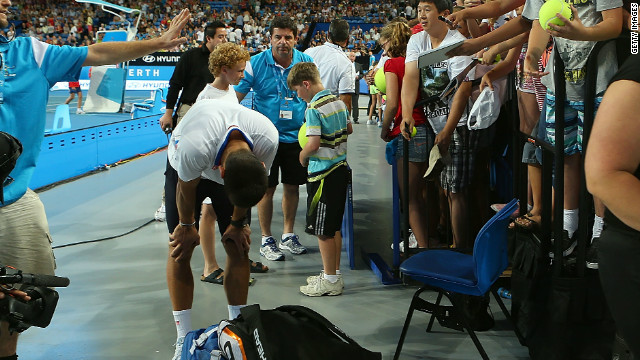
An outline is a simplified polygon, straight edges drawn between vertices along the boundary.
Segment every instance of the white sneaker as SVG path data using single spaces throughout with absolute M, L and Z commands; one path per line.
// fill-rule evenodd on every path
M 307 249 L 299 242 L 299 238 L 296 234 L 288 237 L 281 241 L 279 248 L 290 251 L 292 254 L 296 255 L 307 254 Z
M 162 222 L 166 221 L 166 213 L 164 201 L 156 211 L 154 217 L 156 221 Z
M 261 246 L 259 251 L 261 256 L 264 256 L 267 260 L 274 261 L 280 261 L 285 259 L 285 257 L 281 250 L 280 250 L 276 244 L 276 240 L 272 237 L 269 237 L 265 243 Z
M 372 120 L 370 119 L 369 119 L 368 121 L 367 119 L 366 125 L 372 125 L 376 123 Z
M 322 270 L 319 275 L 315 275 L 307 277 L 306 282 L 307 280 L 307 284 L 311 285 L 314 284 L 320 279 L 324 277 L 324 271 Z M 343 290 L 344 288 L 344 281 L 342 275 L 343 274 L 338 274 L 338 280 Z
M 185 337 L 181 337 L 179 338 L 178 338 L 174 346 L 175 346 L 175 351 L 172 360 L 181 360 L 182 350 Z
M 382 121 L 378 121 L 377 124 L 377 125 L 380 129 L 382 126 Z
M 409 248 L 417 248 L 418 246 L 418 244 L 414 234 L 411 231 L 409 238 Z M 400 250 L 400 252 L 404 252 L 404 242 L 402 239 L 399 244 Z M 391 245 L 391 249 L 393 249 L 393 242 Z
M 79 108 L 76 110 L 76 114 L 85 114 L 85 110 L 84 112 L 81 108 Z
M 330 283 L 327 279 L 321 278 L 317 281 L 315 283 L 303 286 L 300 286 L 300 290 L 303 294 L 308 296 L 315 297 L 326 295 L 331 296 L 341 295 L 343 291 L 343 287 L 339 280 L 335 283 Z

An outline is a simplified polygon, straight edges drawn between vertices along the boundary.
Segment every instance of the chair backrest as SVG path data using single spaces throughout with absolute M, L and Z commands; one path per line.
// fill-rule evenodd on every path
M 517 199 L 513 199 L 507 204 L 483 226 L 476 238 L 473 251 L 473 257 L 475 265 L 475 273 L 478 283 L 478 287 L 482 292 L 486 292 L 508 266 L 507 245 L 507 231 L 510 215 L 516 210 L 518 202 Z

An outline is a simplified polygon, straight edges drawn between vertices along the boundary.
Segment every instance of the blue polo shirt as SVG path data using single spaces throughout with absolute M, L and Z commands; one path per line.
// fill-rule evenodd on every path
M 20 140 L 23 146 L 23 151 L 10 175 L 14 180 L 4 190 L 4 206 L 16 201 L 25 194 L 29 184 L 39 156 L 44 135 L 46 116 L 46 107 L 50 88 L 57 82 L 66 81 L 76 81 L 79 77 L 82 66 L 88 54 L 88 47 L 53 46 L 29 37 L 20 37 L 8 42 L 0 42 L 0 51 L 3 63 L 0 73 L 0 93 L 2 93 L 2 104 L 0 104 L 0 130 L 8 133 Z
M 285 69 L 275 63 L 271 48 L 259 54 L 252 56 L 245 70 L 244 79 L 234 88 L 238 93 L 247 94 L 252 88 L 254 92 L 254 109 L 269 118 L 279 131 L 279 141 L 285 143 L 294 143 L 298 141 L 298 132 L 304 121 L 304 116 L 307 104 L 293 91 L 287 86 L 287 78 L 292 67 L 298 62 L 314 62 L 311 57 L 295 49 L 293 51 L 293 59 L 290 65 Z M 292 119 L 280 119 L 280 103 L 285 97 L 292 98 L 291 104 L 293 112 Z

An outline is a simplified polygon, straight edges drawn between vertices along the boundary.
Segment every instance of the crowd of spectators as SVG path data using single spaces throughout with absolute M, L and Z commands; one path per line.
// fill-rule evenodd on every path
M 335 0 L 326 1 L 298 0 L 241 0 L 220 1 L 166 0 L 153 1 L 141 0 L 116 0 L 114 4 L 132 9 L 139 9 L 143 13 L 137 26 L 137 38 L 142 39 L 156 36 L 166 29 L 171 18 L 182 8 L 191 9 L 193 21 L 184 29 L 189 41 L 176 51 L 183 51 L 199 45 L 204 37 L 204 25 L 213 20 L 221 20 L 228 25 L 229 41 L 243 45 L 252 53 L 263 51 L 269 46 L 269 24 L 276 15 L 287 15 L 297 21 L 301 44 L 309 34 L 311 22 L 328 22 L 336 18 L 344 18 L 355 24 L 364 24 L 365 29 L 358 25 L 353 26 L 348 48 L 357 52 L 366 53 L 379 40 L 378 26 L 397 16 L 415 17 L 415 11 L 411 5 L 396 6 L 386 3 L 359 0 L 346 3 Z M 48 43 L 60 45 L 85 46 L 97 41 L 99 31 L 116 30 L 126 30 L 128 26 L 135 27 L 137 16 L 116 11 L 121 17 L 105 11 L 99 6 L 67 0 L 63 1 L 25 0 L 12 6 L 14 28 L 0 34 L 7 36 L 31 36 Z M 308 42 L 308 46 L 322 45 L 327 39 L 327 31 L 317 29 Z

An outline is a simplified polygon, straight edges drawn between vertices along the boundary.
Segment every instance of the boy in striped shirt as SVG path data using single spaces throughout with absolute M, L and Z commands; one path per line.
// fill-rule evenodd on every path
M 347 137 L 352 131 L 352 126 L 348 118 L 347 106 L 337 97 L 324 88 L 317 68 L 314 63 L 303 62 L 294 65 L 287 79 L 289 87 L 309 104 L 305 114 L 307 142 L 300 154 L 300 163 L 308 168 L 306 232 L 317 236 L 323 264 L 323 271 L 318 275 L 307 278 L 308 284 L 300 287 L 300 291 L 307 296 L 339 295 L 343 293 L 344 284 L 339 268 L 342 244 L 340 233 L 349 175 L 346 159 L 347 151 Z

